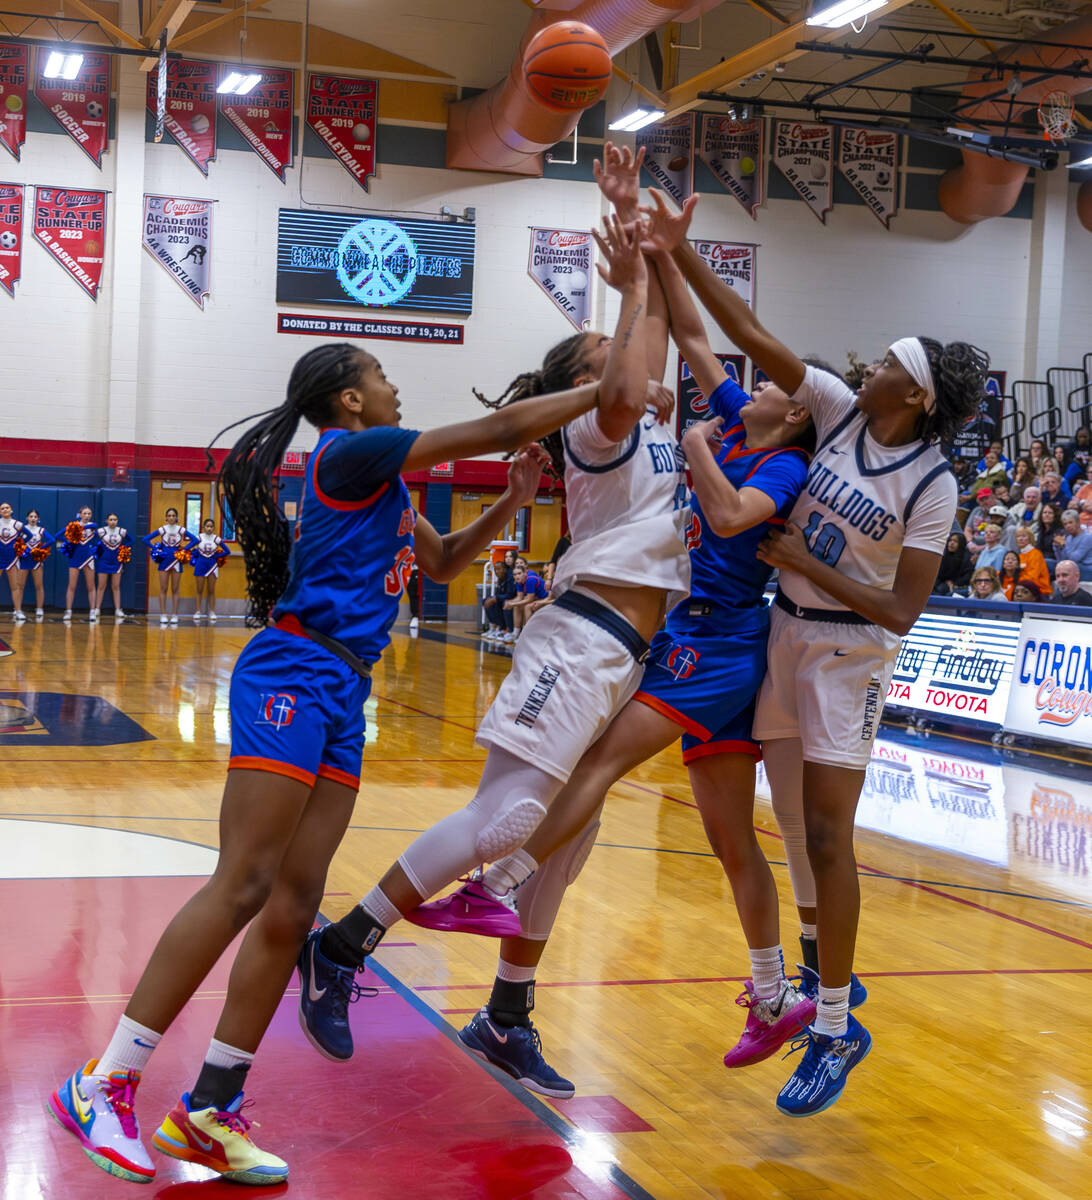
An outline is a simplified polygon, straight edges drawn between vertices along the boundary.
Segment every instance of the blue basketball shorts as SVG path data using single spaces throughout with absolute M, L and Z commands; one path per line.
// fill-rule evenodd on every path
M 366 728 L 363 706 L 370 692 L 370 678 L 361 678 L 348 664 L 308 638 L 277 628 L 266 628 L 250 641 L 236 661 L 230 684 L 231 752 L 228 768 L 263 770 L 314 785 L 317 778 L 326 778 L 358 789 Z
M 746 611 L 740 627 L 730 632 L 717 632 L 699 618 L 669 619 L 667 627 L 653 638 L 644 676 L 634 697 L 664 715 L 684 729 L 682 744 L 684 762 L 715 754 L 746 753 L 761 759 L 761 747 L 752 735 L 755 699 L 765 674 L 768 621 L 766 613 L 754 614 Z

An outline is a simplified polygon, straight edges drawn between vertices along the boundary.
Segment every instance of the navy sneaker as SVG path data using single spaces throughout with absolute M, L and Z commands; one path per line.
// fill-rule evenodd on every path
M 332 962 L 320 952 L 319 943 L 324 929 L 316 928 L 310 932 L 303 945 L 297 963 L 300 980 L 299 1022 L 306 1037 L 321 1054 L 334 1061 L 345 1061 L 352 1057 L 354 1046 L 347 1013 L 349 1003 L 363 996 L 376 996 L 377 989 L 358 985 L 355 981 L 355 970 Z
M 799 989 L 803 994 L 816 1001 L 818 1000 L 819 977 L 817 973 L 809 968 L 798 964 L 801 980 Z M 849 1006 L 851 1010 L 859 1007 L 867 1000 L 868 994 L 867 990 L 855 974 L 851 974 L 851 979 L 849 997 Z
M 868 1055 L 872 1045 L 871 1034 L 850 1014 L 846 1033 L 838 1038 L 816 1032 L 813 1025 L 791 1043 L 790 1053 L 804 1048 L 804 1057 L 778 1095 L 777 1108 L 787 1116 L 802 1117 L 819 1113 L 832 1106 L 843 1092 L 849 1071 Z
M 483 1007 L 458 1034 L 460 1040 L 475 1056 L 506 1072 L 529 1090 L 553 1098 L 571 1098 L 575 1092 L 575 1084 L 563 1078 L 546 1063 L 541 1053 L 541 1039 L 533 1026 L 500 1027 L 490 1019 L 487 1008 Z

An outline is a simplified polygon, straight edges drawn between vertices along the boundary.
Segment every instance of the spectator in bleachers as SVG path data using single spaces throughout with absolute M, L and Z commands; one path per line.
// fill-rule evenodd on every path
M 976 503 L 967 520 L 964 531 L 968 549 L 973 560 L 984 545 L 984 532 L 988 519 L 989 508 L 992 507 L 994 498 L 992 488 L 981 488 L 976 491 L 975 499 Z
M 1065 475 L 1066 482 L 1074 492 L 1086 480 L 1089 468 L 1092 464 L 1092 430 L 1087 426 L 1082 426 L 1077 429 L 1073 441 L 1066 445 L 1067 465 Z
M 997 481 L 993 487 L 995 501 L 1003 505 L 1008 509 L 1012 506 L 1013 502 L 1012 498 L 1012 492 L 1008 482 Z
M 985 567 L 1000 569 L 1007 550 L 1002 541 L 1002 523 L 998 520 L 989 519 L 984 527 L 984 543 L 977 553 L 971 552 L 976 568 Z
M 1041 473 L 1042 463 L 1046 456 L 1046 451 L 1044 443 L 1041 439 L 1036 438 L 1031 442 L 1027 456 L 1033 471 L 1037 476 Z
M 1012 516 L 1007 504 L 994 504 L 987 515 L 987 521 L 992 524 L 1000 525 L 1001 533 L 1001 541 L 1005 548 L 1010 550 L 1015 549 L 1014 533 L 1017 526 L 1017 520 Z
M 1049 598 L 1053 602 L 1072 605 L 1092 607 L 1092 596 L 1080 586 L 1080 570 L 1076 563 L 1063 559 L 1058 561 L 1055 572 L 1055 587 Z
M 990 443 L 986 453 L 977 465 L 977 471 L 981 474 L 986 468 L 988 464 L 987 457 L 990 453 L 994 455 L 996 461 L 1001 463 L 1005 468 L 1007 474 L 1011 476 L 1014 466 L 1013 462 L 1004 455 L 1003 444 L 1000 440 L 995 440 Z
M 1042 601 L 1043 594 L 1034 582 L 1021 578 L 1016 582 L 1011 599 L 1018 603 L 1038 603 Z
M 1071 492 L 1062 479 L 1059 471 L 1055 469 L 1048 471 L 1041 476 L 1040 488 L 1042 500 L 1057 503 L 1063 507 L 1067 506 L 1071 498 Z M 1052 464 L 1054 460 L 1049 460 Z
M 1037 532 L 1040 514 L 1042 506 L 1040 489 L 1034 485 L 1024 488 L 1022 495 L 1022 499 L 1011 507 L 1010 514 L 1014 519 L 1016 526 L 1030 529 L 1033 533 Z
M 1004 601 L 1006 598 L 1000 584 L 997 570 L 991 567 L 976 568 L 971 578 L 971 589 L 969 598 L 982 601 L 990 600 L 995 601 Z
M 1018 553 L 1011 550 L 1004 551 L 1001 567 L 998 573 L 1000 585 L 1006 599 L 1013 600 L 1015 586 L 1021 580 L 1020 561 Z
M 1034 544 L 1031 531 L 1025 527 L 1017 527 L 1014 533 L 1015 546 L 1020 562 L 1020 572 L 1022 577 L 1029 580 L 1035 584 L 1041 595 L 1048 595 L 1051 589 L 1050 573 L 1044 557 Z
M 997 452 L 991 449 L 985 455 L 980 466 L 979 472 L 972 486 L 975 492 L 987 487 L 991 488 L 997 483 L 1009 483 L 1009 476 L 1008 471 L 1000 461 Z
M 1021 457 L 1015 462 L 1011 475 L 1011 486 L 1014 490 L 1027 488 L 1035 483 L 1035 473 L 1027 457 Z
M 1037 547 L 1043 555 L 1049 570 L 1053 573 L 1054 565 L 1057 558 L 1057 552 L 1054 541 L 1055 535 L 1063 531 L 1062 526 L 1062 510 L 1057 504 L 1045 503 L 1040 507 L 1039 528 L 1034 540 Z
M 483 612 L 488 625 L 483 638 L 489 641 L 502 639 L 506 633 L 512 631 L 512 619 L 511 612 L 504 603 L 515 596 L 515 582 L 513 574 L 506 562 L 502 561 L 494 566 L 494 593 L 483 600 Z
M 1085 468 L 1084 476 L 1075 481 L 1072 487 L 1072 499 L 1079 504 L 1092 503 L 1092 461 Z
M 1056 535 L 1054 540 L 1058 559 L 1072 561 L 1079 567 L 1081 580 L 1092 580 L 1092 533 L 1086 532 L 1081 525 L 1078 512 L 1068 508 L 1062 515 L 1063 537 Z
M 953 532 L 949 537 L 941 561 L 933 593 L 940 595 L 966 595 L 969 587 L 973 565 L 968 552 L 964 535 L 959 532 Z

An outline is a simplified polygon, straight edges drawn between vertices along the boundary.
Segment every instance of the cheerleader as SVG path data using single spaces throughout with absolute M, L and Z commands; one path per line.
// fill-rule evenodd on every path
M 13 573 L 15 612 L 16 621 L 25 619 L 22 609 L 22 600 L 28 575 L 33 578 L 36 592 L 36 619 L 44 618 L 44 572 L 41 567 L 51 551 L 55 537 L 41 525 L 38 510 L 29 510 L 20 539 L 24 547 Z
M 57 535 L 57 542 L 69 559 L 68 583 L 63 621 L 71 620 L 78 579 L 82 572 L 87 592 L 89 610 L 94 610 L 96 599 L 95 574 L 96 544 L 97 531 L 90 507 L 85 505 L 79 510 L 77 520 L 69 523 L 62 532 Z
M 206 518 L 202 525 L 201 533 L 193 550 L 193 566 L 196 590 L 194 621 L 200 620 L 206 614 L 211 623 L 217 619 L 214 607 L 216 584 L 220 563 L 231 554 L 224 540 L 215 534 L 215 521 L 211 518 Z M 203 598 L 205 598 L 205 614 L 201 612 Z
M 184 527 L 179 525 L 177 508 L 166 509 L 164 525 L 144 536 L 142 540 L 151 550 L 151 556 L 159 571 L 160 624 L 178 624 L 177 614 L 182 562 L 176 556 L 179 551 L 184 551 L 197 544 L 198 539 Z M 169 617 L 167 610 L 168 580 L 170 585 L 171 611 Z
M 21 592 L 16 581 L 18 573 L 18 560 L 22 552 L 23 541 L 21 536 L 24 525 L 13 518 L 13 509 L 9 503 L 3 501 L 0 505 L 0 569 L 8 580 L 13 602 L 14 616 L 16 621 L 26 620 L 21 610 Z
M 108 513 L 105 526 L 97 529 L 98 544 L 96 548 L 99 579 L 96 606 L 92 611 L 90 618 L 93 622 L 98 620 L 107 584 L 107 576 L 110 580 L 115 607 L 115 619 L 123 619 L 126 615 L 122 609 L 120 594 L 121 576 L 125 565 L 131 558 L 132 537 L 125 528 L 119 527 L 117 513 Z

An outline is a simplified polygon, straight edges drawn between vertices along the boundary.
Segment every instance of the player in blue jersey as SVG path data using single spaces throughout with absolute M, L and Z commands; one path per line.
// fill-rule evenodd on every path
M 236 935 L 250 924 L 230 976 L 226 1002 L 196 1082 L 161 1124 L 153 1139 L 160 1152 L 211 1168 L 236 1183 L 266 1184 L 284 1181 L 289 1166 L 251 1141 L 242 1092 L 251 1060 L 283 993 L 324 890 L 327 868 L 348 824 L 358 789 L 371 670 L 387 643 L 404 585 L 416 558 L 432 578 L 445 582 L 459 574 L 536 493 L 543 455 L 536 446 L 517 454 L 504 495 L 468 527 L 442 536 L 414 511 L 400 474 L 458 458 L 522 448 L 595 407 L 599 388 L 594 382 L 463 423 L 422 433 L 401 429 L 397 392 L 371 354 L 345 343 L 319 346 L 303 356 L 293 368 L 284 404 L 269 412 L 241 437 L 223 464 L 219 482 L 245 556 L 250 622 L 265 628 L 247 644 L 235 666 L 230 687 L 231 756 L 220 816 L 220 849 L 216 872 L 168 924 L 105 1051 L 69 1077 L 49 1098 L 48 1110 L 80 1143 L 94 1163 L 114 1176 L 146 1183 L 155 1173 L 132 1108 L 141 1073 L 159 1040 Z M 301 419 L 323 430 L 309 460 L 295 550 L 273 477 Z

